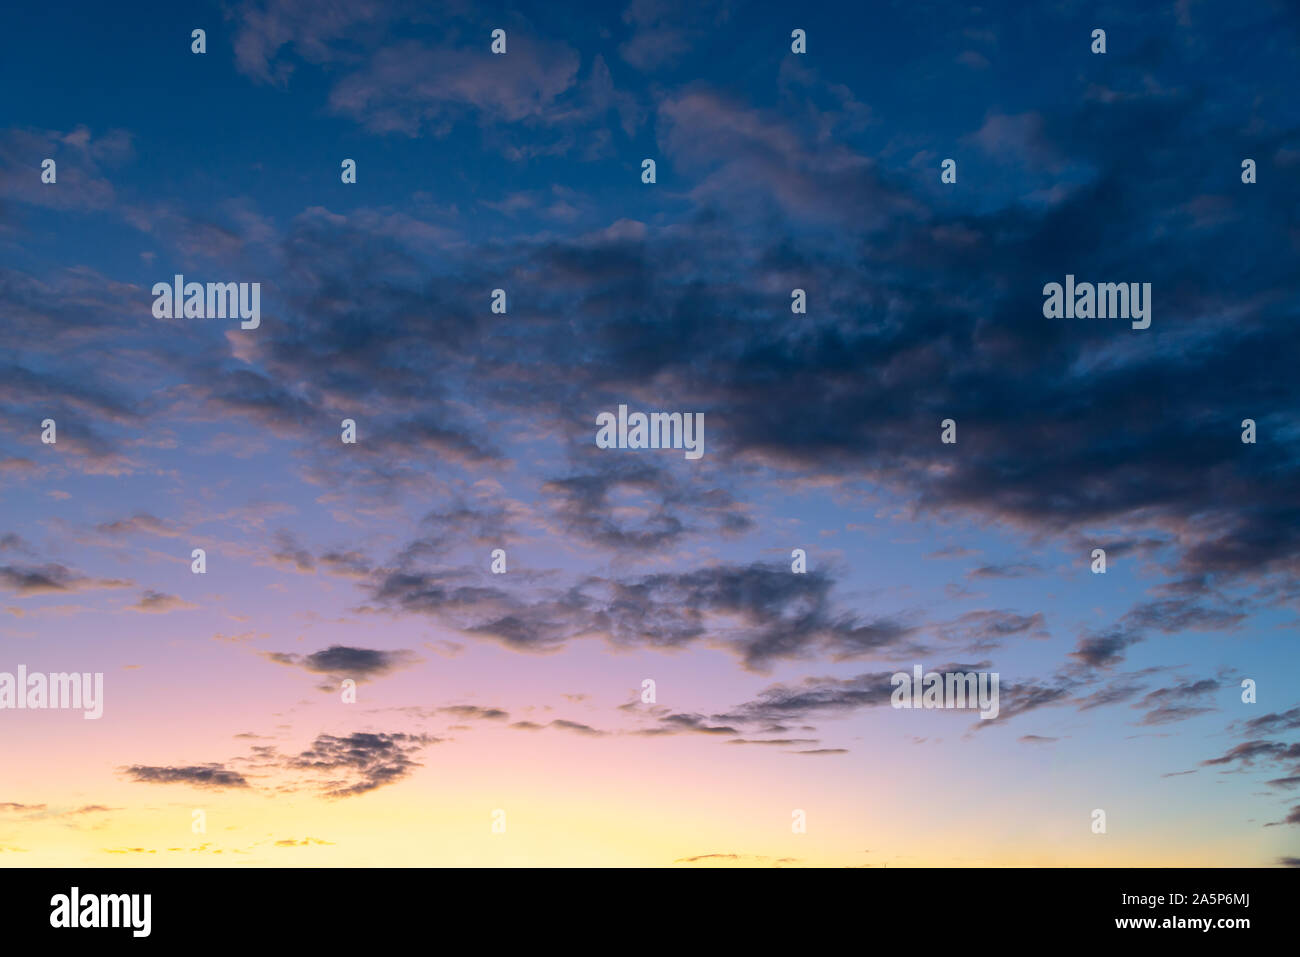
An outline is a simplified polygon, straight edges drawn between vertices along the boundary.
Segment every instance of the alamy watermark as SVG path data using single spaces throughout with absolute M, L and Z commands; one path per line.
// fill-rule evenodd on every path
M 601 449 L 685 449 L 685 459 L 694 460 L 702 457 L 704 450 L 704 413 L 627 412 L 627 405 L 619 404 L 617 415 L 612 412 L 600 412 L 596 418 L 597 429 L 596 444 Z
M 1043 315 L 1047 318 L 1109 318 L 1132 319 L 1131 328 L 1140 330 L 1147 329 L 1151 322 L 1151 283 L 1097 283 L 1084 282 L 1076 284 L 1074 274 L 1067 274 L 1064 285 L 1052 282 L 1043 286 Z
M 0 672 L 0 709 L 31 710 L 54 709 L 83 710 L 85 720 L 101 719 L 103 712 L 103 673 L 28 673 L 25 665 L 19 665 L 16 673 Z
M 56 894 L 51 899 L 50 926 L 56 928 L 130 928 L 136 938 L 149 937 L 151 932 L 151 894 L 82 894 L 77 886 L 73 886 L 68 894 Z
M 152 294 L 156 297 L 153 306 L 153 316 L 159 318 L 241 318 L 240 329 L 251 330 L 260 326 L 260 282 L 211 282 L 207 283 L 185 282 L 182 274 L 176 274 L 172 283 L 158 282 L 152 288 Z
M 891 698 L 891 706 L 896 709 L 926 708 L 931 709 L 980 709 L 980 718 L 986 720 L 995 719 L 999 712 L 999 672 L 971 672 L 923 673 L 922 665 L 915 665 L 912 674 L 897 672 L 891 678 L 891 685 L 894 689 Z

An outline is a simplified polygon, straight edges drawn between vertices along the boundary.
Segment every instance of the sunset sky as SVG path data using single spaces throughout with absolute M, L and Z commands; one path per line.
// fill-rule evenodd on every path
M 407 3 L 262 0 L 134 12 L 105 4 L 24 4 L 6 12 L 0 55 L 0 671 L 104 673 L 104 714 L 0 709 L 0 866 L 1101 866 L 1300 865 L 1300 107 L 1294 97 L 1300 14 L 1289 2 L 1055 3 Z M 914 668 L 999 673 L 1000 714 L 890 708 L 891 674 Z M 704 454 L 596 447 L 596 415 L 618 409 L 704 413 Z M 155 319 L 151 288 L 182 273 L 187 281 L 261 283 L 260 327 L 220 318 Z M 1079 281 L 1151 283 L 1152 323 L 1043 317 L 1043 285 Z

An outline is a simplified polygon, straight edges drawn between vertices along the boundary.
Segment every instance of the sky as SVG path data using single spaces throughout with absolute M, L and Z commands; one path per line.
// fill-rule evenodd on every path
M 18 6 L 0 43 L 0 674 L 102 674 L 102 711 L 0 708 L 0 866 L 1300 866 L 1300 375 L 1300 118 L 1294 95 L 1300 14 L 1289 2 L 728 4 L 439 4 L 262 0 L 124 9 L 85 3 Z M 894 707 L 893 674 L 914 670 L 999 675 L 1000 713 Z M 596 417 L 619 408 L 703 415 L 703 451 L 600 447 Z M 1045 285 L 1149 282 L 1150 323 L 1044 315 Z M 159 317 L 154 288 L 185 282 L 259 284 L 257 327 L 222 316 Z

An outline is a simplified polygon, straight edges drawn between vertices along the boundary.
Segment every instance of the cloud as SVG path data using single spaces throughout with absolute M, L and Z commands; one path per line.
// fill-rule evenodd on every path
M 176 538 L 181 533 L 171 523 L 144 512 L 137 512 L 132 516 L 109 523 L 101 523 L 96 526 L 97 531 L 110 536 L 126 536 L 140 534 L 145 534 L 169 538 Z
M 1256 718 L 1245 721 L 1242 726 L 1244 732 L 1250 734 L 1274 734 L 1288 730 L 1300 729 L 1300 706 L 1284 712 L 1271 712 Z
M 711 853 L 675 859 L 674 864 L 705 864 L 717 862 L 744 862 L 748 867 L 760 864 L 777 867 L 787 864 L 799 863 L 800 859 L 796 858 L 784 858 L 774 859 L 768 856 L 762 855 L 727 853 Z
M 108 589 L 130 587 L 132 582 L 125 580 L 95 578 L 78 573 L 64 565 L 55 562 L 41 565 L 10 565 L 0 566 L 0 586 L 14 592 L 23 597 L 48 594 L 73 594 L 98 589 Z
M 317 772 L 327 775 L 320 787 L 325 797 L 340 798 L 360 795 L 397 782 L 409 775 L 413 769 L 420 766 L 413 756 L 430 744 L 438 743 L 440 739 L 426 735 L 357 732 L 342 737 L 325 734 L 318 735 L 311 747 L 284 761 L 283 766 L 290 769 Z
M 145 613 L 166 613 L 172 611 L 194 609 L 200 606 L 177 597 L 151 590 L 146 590 L 134 605 L 129 606 L 129 610 Z
M 322 650 L 306 655 L 276 652 L 262 652 L 262 656 L 276 663 L 298 667 L 315 674 L 329 675 L 333 680 L 320 686 L 322 690 L 331 691 L 337 690 L 338 682 L 343 679 L 350 678 L 360 683 L 374 680 L 415 664 L 421 660 L 415 653 L 405 650 L 388 651 L 337 645 L 332 645 Z
M 468 634 L 492 638 L 520 651 L 551 651 L 575 637 L 601 633 L 617 646 L 680 647 L 703 641 L 729 646 L 748 668 L 762 672 L 774 662 L 826 654 L 842 661 L 905 645 L 918 633 L 915 626 L 887 616 L 861 618 L 836 608 L 831 598 L 834 581 L 821 569 L 793 575 L 787 567 L 754 563 L 747 565 L 717 565 L 679 573 L 662 573 L 627 579 L 589 577 L 565 589 L 530 599 L 497 586 L 472 584 L 464 570 L 429 571 L 380 569 L 369 586 L 372 600 L 383 609 L 431 616 Z
M 775 722 L 791 719 L 805 719 L 813 716 L 842 714 L 863 708 L 889 705 L 893 691 L 890 681 L 894 670 L 862 674 L 850 679 L 824 678 L 808 678 L 795 685 L 778 684 L 763 690 L 757 698 L 718 716 L 722 720 L 745 724 Z
M 1148 726 L 1172 723 L 1217 710 L 1206 705 L 1202 699 L 1210 696 L 1223 686 L 1216 679 L 1203 679 L 1196 681 L 1185 681 L 1149 692 L 1141 701 L 1134 704 L 1134 708 L 1150 708 L 1140 723 Z
M 730 745 L 763 745 L 787 747 L 795 745 L 816 744 L 818 739 L 792 738 L 764 739 L 752 739 L 736 738 L 726 742 Z
M 1261 740 L 1253 740 L 1235 746 L 1219 757 L 1199 762 L 1204 766 L 1224 765 L 1236 762 L 1251 767 L 1257 759 L 1275 762 L 1287 760 L 1300 759 L 1300 744 L 1288 745 L 1284 743 Z
M 445 134 L 456 120 L 465 117 L 507 123 L 550 118 L 559 97 L 575 85 L 580 60 L 577 53 L 562 43 L 549 42 L 534 33 L 515 32 L 507 37 L 508 55 L 488 56 L 485 49 L 437 47 L 414 40 L 399 41 L 384 46 L 367 63 L 338 80 L 328 98 L 332 111 L 351 117 L 376 133 L 399 133 L 414 137 L 422 133 Z
M 397 8 L 387 3 L 342 4 L 325 6 L 306 0 L 264 0 L 264 2 L 246 2 L 226 13 L 238 23 L 234 38 L 235 61 L 238 71 L 264 83 L 284 86 L 295 68 L 287 59 L 291 51 L 310 63 L 327 64 L 350 55 L 333 48 L 341 41 L 351 38 L 356 42 L 375 42 L 390 22 Z
M 1071 652 L 1070 656 L 1090 667 L 1108 667 L 1124 659 L 1126 648 L 1142 639 L 1134 634 L 1112 632 L 1103 634 L 1086 636 L 1080 639 L 1075 651 Z
M 1220 631 L 1237 627 L 1246 617 L 1239 604 L 1217 607 L 1205 605 L 1193 597 L 1180 597 L 1139 603 L 1129 610 L 1113 625 L 1101 631 L 1083 635 L 1070 657 L 1091 668 L 1109 668 L 1125 659 L 1128 648 L 1144 640 L 1149 632 L 1172 634 L 1187 630 Z
M 357 579 L 365 577 L 371 570 L 371 563 L 368 557 L 359 550 L 334 548 L 322 550 L 318 555 L 298 542 L 293 533 L 285 529 L 280 529 L 275 533 L 269 553 L 271 561 L 282 568 L 306 574 L 315 573 L 318 569 L 340 577 Z
M 631 33 L 618 47 L 619 54 L 628 64 L 639 70 L 648 71 L 674 66 L 702 39 L 711 31 L 725 29 L 730 19 L 730 4 L 700 5 L 680 0 L 632 0 L 623 11 L 622 18 Z
M 571 731 L 586 736 L 603 736 L 608 733 L 585 724 L 563 719 L 557 719 L 550 722 L 548 726 Z
M 315 560 L 311 552 L 301 547 L 291 532 L 282 529 L 276 533 L 274 546 L 271 555 L 272 560 L 281 565 L 302 572 L 310 572 L 315 570 Z
M 1052 170 L 1060 167 L 1062 161 L 1055 146 L 1046 133 L 1043 117 L 1033 111 L 1014 115 L 991 112 L 986 117 L 981 127 L 968 140 L 990 155 L 1002 158 L 1010 157 L 1029 167 Z M 978 67 L 980 62 L 968 59 L 964 61 L 967 65 Z M 986 68 L 988 61 L 976 54 L 976 55 Z
M 606 736 L 609 732 L 603 731 L 582 723 L 564 719 L 555 719 L 544 725 L 530 721 L 519 721 L 512 723 L 510 727 L 517 730 L 536 731 L 548 728 L 554 728 L 565 730 L 585 736 L 594 737 Z
M 1052 210 L 1009 208 L 960 217 L 928 203 L 920 191 L 875 169 L 867 157 L 806 138 L 795 119 L 748 108 L 704 89 L 667 96 L 660 105 L 660 135 L 675 160 L 706 177 L 696 204 L 711 215 L 636 236 L 539 236 L 513 245 L 442 250 L 450 280 L 432 289 L 418 281 L 421 241 L 383 215 L 341 217 L 319 208 L 302 215 L 276 243 L 288 263 L 284 315 L 250 350 L 242 369 L 203 365 L 196 392 L 213 404 L 299 435 L 328 403 L 369 398 L 389 409 L 404 409 L 424 389 L 424 415 L 371 426 L 344 470 L 319 470 L 339 481 L 412 484 L 428 477 L 414 460 L 431 451 L 468 466 L 501 458 L 477 436 L 495 434 L 474 419 L 490 409 L 533 424 L 565 422 L 615 390 L 609 371 L 696 399 L 708 420 L 727 423 L 710 453 L 722 465 L 790 467 L 809 480 L 864 478 L 905 493 L 918 511 L 954 512 L 1048 533 L 1082 532 L 1099 521 L 1120 527 L 1119 541 L 1168 541 L 1180 587 L 1203 590 L 1210 581 L 1284 575 L 1300 557 L 1284 491 L 1300 464 L 1283 448 L 1275 470 L 1194 439 L 1229 427 L 1221 410 L 1233 402 L 1279 407 L 1259 383 L 1289 381 L 1278 367 L 1252 372 L 1254 357 L 1284 354 L 1266 296 L 1230 322 L 1210 285 L 1189 279 L 1170 253 L 1151 260 L 1157 287 L 1178 289 L 1167 308 L 1201 317 L 1189 332 L 1206 348 L 1159 354 L 1133 349 L 1098 326 L 1043 326 L 1036 292 L 1067 258 L 1079 273 L 1097 256 L 1095 240 L 1059 228 L 1059 222 L 1093 222 L 1089 211 L 1104 207 L 1139 222 L 1175 184 L 1156 169 L 1145 194 L 1105 170 Z M 628 552 L 648 552 L 692 535 L 743 530 L 749 514 L 730 488 L 707 500 L 682 499 L 694 486 L 663 474 L 580 463 L 570 474 L 546 480 L 557 530 Z M 813 277 L 803 282 L 851 284 L 797 329 L 748 322 L 771 293 L 749 287 L 709 291 L 738 266 Z M 529 326 L 507 344 L 465 300 L 503 271 L 518 277 L 510 292 L 531 305 Z M 788 206 L 781 232 L 743 249 L 718 242 L 745 214 L 750 182 Z M 938 408 L 960 408 L 979 434 L 960 457 L 939 460 L 942 450 L 918 443 Z M 845 263 L 818 235 L 818 211 L 848 219 L 875 274 L 843 280 Z M 1139 637 L 1126 631 L 1089 639 L 1077 659 L 1099 667 L 1114 664 Z M 1111 427 L 1140 405 L 1152 381 L 1163 383 L 1167 400 L 1133 437 Z M 1153 103 L 1119 105 L 1102 117 L 1081 108 L 1087 127 L 1139 128 Z M 563 382 L 534 371 L 562 361 L 576 333 L 589 353 Z M 1194 144 L 1192 103 L 1165 103 L 1174 134 Z M 1263 283 L 1284 301 L 1291 279 L 1263 252 Z M 961 293 L 996 262 L 992 297 L 974 306 Z M 1078 144 L 1065 118 L 1038 129 L 1068 155 Z M 1118 237 L 1115 255 L 1142 258 L 1151 240 L 1136 232 Z M 645 498 L 636 511 L 602 513 L 601 503 L 630 491 Z M 1127 158 L 1099 151 L 1100 135 L 1087 142 L 1089 160 L 1126 170 Z M 538 638 L 504 617 L 497 631 L 522 645 Z M 756 177 L 726 176 L 736 156 L 746 156 Z M 1009 384 L 1002 371 L 1011 360 L 1035 373 Z M 613 315 L 611 303 L 641 302 L 640 316 Z M 1201 263 L 1204 251 L 1178 236 L 1186 261 Z M 433 333 L 442 344 L 436 355 L 417 347 Z M 1050 461 L 1037 453 L 1047 435 L 1058 452 Z M 1280 223 L 1260 224 L 1274 239 Z M 693 280 L 675 281 L 686 263 Z
M 999 690 L 999 713 L 996 721 L 979 721 L 973 726 L 978 730 L 1006 722 L 1015 717 L 1040 708 L 1068 704 L 1074 697 L 1079 682 L 1056 677 L 1048 680 L 1027 679 L 1022 681 L 1001 683 Z M 969 668 L 962 669 L 950 667 L 943 670 L 978 670 Z
M 1003 579 L 1024 577 L 1043 571 L 1040 567 L 1031 563 L 1007 563 L 1009 564 L 985 565 L 975 568 L 967 576 L 974 579 Z
M 1040 612 L 1024 615 L 1004 610 L 980 610 L 965 613 L 953 622 L 939 627 L 938 632 L 949 640 L 961 643 L 970 651 L 980 652 L 999 648 L 1007 638 L 1021 637 L 1039 640 L 1049 638 L 1045 616 Z
M 25 129 L 9 129 L 0 134 L 0 168 L 6 175 L 0 177 L 0 199 L 60 210 L 106 210 L 118 200 L 110 172 L 111 168 L 127 162 L 133 157 L 132 135 L 117 128 L 95 136 L 87 126 L 80 125 L 68 131 Z M 41 181 L 40 175 L 29 170 L 40 170 L 39 162 L 49 157 L 56 161 L 57 180 L 54 188 Z
M 601 470 L 548 480 L 541 490 L 553 497 L 555 518 L 566 532 L 603 547 L 639 551 L 670 547 L 692 534 L 735 535 L 749 530 L 753 523 L 727 490 L 714 485 L 681 481 L 668 471 L 649 463 L 632 464 L 605 458 Z M 640 496 L 635 506 L 620 497 L 627 495 Z
M 437 709 L 439 713 L 451 714 L 462 719 L 493 720 L 508 720 L 509 716 L 508 712 L 497 708 L 487 708 L 471 705 L 445 706 Z
M 445 508 L 429 511 L 421 519 L 418 526 L 420 534 L 407 543 L 397 560 L 403 564 L 423 557 L 444 555 L 453 546 L 467 544 L 488 545 L 504 545 L 512 533 L 511 525 L 512 519 L 509 509 L 501 504 L 483 505 L 459 501 Z
M 186 784 L 196 787 L 215 790 L 249 788 L 250 785 L 243 775 L 217 763 L 202 765 L 180 766 L 156 766 L 134 765 L 122 769 L 131 779 L 139 783 L 171 784 L 176 783 Z
M 358 9 L 335 8 L 325 14 L 296 0 L 270 0 L 264 3 L 247 3 L 233 15 L 240 21 L 235 43 L 237 69 L 259 81 L 286 87 L 300 60 L 318 66 L 330 80 L 329 108 L 379 134 L 442 136 L 472 123 L 486 129 L 496 124 L 527 127 L 529 136 L 494 137 L 496 143 L 512 160 L 582 148 L 587 159 L 608 153 L 606 117 L 613 110 L 627 135 L 632 135 L 644 111 L 633 96 L 616 88 L 603 55 L 594 56 L 586 80 L 579 80 L 580 55 L 559 36 L 548 37 L 533 24 L 509 17 L 483 21 L 468 9 L 449 12 L 450 22 L 439 29 L 439 43 L 412 36 L 427 33 L 425 15 L 417 6 L 406 4 L 368 4 Z M 492 55 L 488 48 L 488 33 L 498 27 L 506 30 L 508 55 Z
M 31 546 L 20 536 L 15 533 L 9 532 L 0 537 L 0 551 L 13 551 L 26 554 L 31 553 Z

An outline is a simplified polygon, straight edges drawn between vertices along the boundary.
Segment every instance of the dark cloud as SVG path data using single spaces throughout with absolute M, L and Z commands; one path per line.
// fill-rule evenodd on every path
M 1036 639 L 1050 638 L 1045 617 L 1041 612 L 1025 615 L 1003 610 L 980 610 L 966 613 L 954 621 L 939 628 L 939 632 L 948 640 L 960 643 L 969 651 L 982 652 L 1000 647 L 1006 639 L 1017 637 Z
M 145 590 L 135 604 L 129 606 L 130 610 L 138 612 L 159 614 L 177 610 L 193 609 L 200 606 L 175 596 L 166 594 L 152 590 Z
M 536 731 L 548 728 L 554 728 L 592 737 L 603 737 L 610 733 L 585 724 L 564 719 L 555 719 L 546 724 L 542 724 L 530 721 L 519 721 L 512 723 L 510 727 L 517 730 Z
M 20 536 L 15 533 L 10 532 L 0 536 L 0 551 L 7 551 L 30 552 L 31 546 Z
M 581 723 L 563 719 L 557 719 L 550 722 L 548 726 L 570 731 L 587 736 L 605 736 L 607 732 L 599 730 L 588 725 Z
M 1300 760 L 1300 744 L 1288 745 L 1284 743 L 1261 740 L 1253 740 L 1233 747 L 1219 757 L 1202 761 L 1202 766 L 1224 765 L 1236 762 L 1250 767 L 1257 760 L 1276 762 L 1288 760 Z
M 1057 677 L 1044 681 L 1031 679 L 1017 682 L 999 683 L 999 713 L 996 721 L 980 721 L 974 726 L 977 730 L 1004 723 L 1014 717 L 1045 707 L 1063 705 L 1073 700 L 1078 682 Z M 975 670 L 950 668 L 944 670 Z
M 179 783 L 209 789 L 247 788 L 251 786 L 244 776 L 219 764 L 214 764 L 183 766 L 154 766 L 134 765 L 122 769 L 135 782 L 164 784 Z
M 277 663 L 299 667 L 311 673 L 330 675 L 335 681 L 319 686 L 324 690 L 332 691 L 337 690 L 339 680 L 350 678 L 358 682 L 366 682 L 392 673 L 417 663 L 420 659 L 412 652 L 404 650 L 387 651 L 338 645 L 332 645 L 325 649 L 306 655 L 275 652 L 262 652 L 264 657 Z
M 603 547 L 643 551 L 671 546 L 689 535 L 711 532 L 717 534 L 737 534 L 749 530 L 753 523 L 729 492 L 712 484 L 683 481 L 666 469 L 648 463 L 630 464 L 624 461 L 604 459 L 600 471 L 549 480 L 542 489 L 556 497 L 555 518 L 566 532 Z M 635 518 L 622 517 L 629 510 L 624 502 L 621 509 L 613 508 L 612 495 L 625 492 L 644 498 Z
M 997 579 L 1020 578 L 1039 573 L 1044 570 L 1037 565 L 1029 563 L 1004 563 L 1006 564 L 986 565 L 980 566 L 967 573 L 969 577 L 977 579 Z
M 596 628 L 606 631 L 616 644 L 674 646 L 688 644 L 705 637 L 733 648 L 747 668 L 763 671 L 774 661 L 824 655 L 836 660 L 847 660 L 903 646 L 918 632 L 914 625 L 888 617 L 862 618 L 837 608 L 831 597 L 834 581 L 823 571 L 817 569 L 794 575 L 787 566 L 756 564 L 745 566 L 723 565 L 681 573 L 661 573 L 630 581 L 610 583 L 610 601 L 593 616 Z M 725 629 L 711 629 L 707 623 L 711 615 L 723 615 L 738 623 Z
M 1147 688 L 1144 683 L 1124 677 L 1120 677 L 1102 685 L 1092 692 L 1079 698 L 1078 710 L 1083 711 L 1131 700 L 1143 692 Z
M 786 747 L 800 745 L 816 744 L 818 739 L 804 738 L 751 739 L 736 738 L 726 742 L 730 745 L 765 745 Z
M 1213 713 L 1216 709 L 1207 707 L 1185 706 L 1162 706 L 1147 713 L 1139 723 L 1146 726 L 1163 725 L 1177 722 L 1208 713 Z
M 1151 691 L 1133 707 L 1150 709 L 1140 723 L 1147 726 L 1173 723 L 1217 710 L 1203 703 L 1203 699 L 1207 698 L 1223 686 L 1216 679 L 1203 679 L 1196 681 L 1185 681 Z
M 1104 634 L 1086 636 L 1080 639 L 1075 651 L 1071 652 L 1071 657 L 1091 667 L 1107 667 L 1124 659 L 1126 648 L 1142 639 L 1136 634 L 1112 631 Z
M 1150 633 L 1173 634 L 1186 630 L 1219 631 L 1235 629 L 1247 616 L 1238 603 L 1214 607 L 1191 597 L 1180 597 L 1139 603 L 1132 608 L 1115 623 L 1102 631 L 1083 635 L 1070 657 L 1086 666 L 1094 668 L 1110 668 L 1124 659 L 1130 647 L 1144 640 Z
M 653 130 L 664 161 L 690 184 L 675 219 L 654 228 L 548 230 L 507 243 L 467 239 L 427 212 L 307 210 L 282 232 L 263 224 L 234 238 L 258 248 L 283 301 L 236 364 L 226 354 L 179 358 L 196 402 L 273 427 L 312 449 L 337 410 L 364 402 L 386 411 L 369 418 L 346 463 L 314 460 L 308 468 L 337 482 L 423 482 L 432 461 L 474 468 L 505 463 L 504 452 L 485 443 L 491 416 L 590 440 L 590 413 L 626 396 L 628 383 L 691 403 L 719 426 L 708 456 L 739 474 L 763 464 L 817 481 L 866 479 L 904 494 L 918 510 L 957 513 L 1075 539 L 1101 523 L 1118 555 L 1143 543 L 1170 542 L 1170 569 L 1188 590 L 1294 574 L 1300 549 L 1294 490 L 1300 458 L 1285 442 L 1300 388 L 1288 369 L 1286 307 L 1299 289 L 1289 258 L 1294 177 L 1276 177 L 1263 204 L 1216 171 L 1202 144 L 1220 138 L 1274 156 L 1286 141 L 1276 130 L 1231 127 L 1235 101 L 1222 89 L 1156 90 L 1130 70 L 1109 78 L 1107 90 L 1081 88 L 1065 111 L 991 110 L 971 130 L 973 145 L 996 143 L 1029 173 L 1048 173 L 1049 194 L 994 188 L 979 208 L 950 203 L 850 135 L 863 111 L 843 94 L 817 109 L 802 67 L 782 70 L 782 109 L 757 108 L 704 85 L 657 94 Z M 400 11 L 371 9 L 320 18 L 287 1 L 251 7 L 237 19 L 237 66 L 255 79 L 287 83 L 294 62 L 311 62 L 330 73 L 331 108 L 375 128 L 410 134 L 473 118 L 486 129 L 507 119 L 544 138 L 517 151 L 573 148 L 557 130 L 609 126 L 607 110 L 624 110 L 602 57 L 587 72 L 567 43 L 525 30 L 508 57 L 383 40 Z M 628 550 L 650 551 L 690 533 L 741 528 L 748 517 L 728 489 L 713 502 L 685 502 L 663 477 L 592 473 L 585 464 L 550 483 L 558 521 L 570 535 Z M 1106 277 L 1130 264 L 1157 292 L 1154 328 L 1043 320 L 1040 289 L 1066 272 Z M 695 19 L 635 13 L 617 47 L 635 63 L 671 62 Z M 818 296 L 818 308 L 797 323 L 771 321 L 774 286 L 794 277 Z M 656 505 L 634 521 L 612 520 L 597 507 L 613 483 L 638 483 Z M 513 301 L 529 303 L 527 322 L 498 323 L 471 304 L 507 275 Z M 77 299 L 30 288 L 16 277 L 8 295 L 38 313 Z M 110 389 L 90 400 L 108 421 L 133 414 L 139 399 Z M 1257 448 L 1234 441 L 1243 409 L 1253 410 L 1265 437 Z M 962 425 L 957 452 L 933 440 L 939 419 L 951 412 Z M 41 394 L 28 363 L 5 375 L 26 396 Z M 1079 654 L 1097 664 L 1111 661 L 1123 636 Z M 1135 161 L 1123 145 L 1136 136 L 1163 146 Z M 1189 212 L 1189 195 L 1223 213 L 1206 224 Z M 981 577 L 1032 570 L 1022 562 L 977 569 Z M 1227 296 L 1249 262 L 1252 296 Z M 71 376 L 46 392 L 73 397 Z
M 1300 729 L 1300 706 L 1281 713 L 1273 712 L 1245 721 L 1242 726 L 1245 734 L 1274 734 L 1288 730 Z
M 343 737 L 324 734 L 318 735 L 311 747 L 296 756 L 286 758 L 282 763 L 286 769 L 316 771 L 327 776 L 319 788 L 326 797 L 337 798 L 360 795 L 401 780 L 419 765 L 413 756 L 430 744 L 437 743 L 440 739 L 425 735 L 356 732 Z
M 132 516 L 109 523 L 101 523 L 96 526 L 97 531 L 110 536 L 126 536 L 140 534 L 145 534 L 169 538 L 178 536 L 180 532 L 171 523 L 144 512 L 137 512 Z
M 733 726 L 713 724 L 708 718 L 699 714 L 675 713 L 663 716 L 659 720 L 659 727 L 650 731 L 642 731 L 649 734 L 662 733 L 669 734 L 685 732 L 697 733 L 709 735 L 735 735 L 739 733 Z
M 679 573 L 662 573 L 624 580 L 590 577 L 567 589 L 531 600 L 498 586 L 469 584 L 465 570 L 421 571 L 383 570 L 371 586 L 372 599 L 382 607 L 430 615 L 472 634 L 493 638 L 518 650 L 547 651 L 584 634 L 604 634 L 617 646 L 681 647 L 705 640 L 730 647 L 751 670 L 766 670 L 774 661 L 825 655 L 843 661 L 906 645 L 919 632 L 915 625 L 889 617 L 861 618 L 837 607 L 831 597 L 834 580 L 822 569 L 794 575 L 787 566 L 758 564 L 720 565 Z M 724 628 L 710 628 L 710 616 L 724 616 L 732 623 Z
M 291 532 L 284 530 L 276 532 L 274 546 L 271 552 L 271 558 L 276 562 L 301 572 L 312 572 L 315 568 L 315 559 L 311 552 L 301 546 Z
M 451 714 L 462 719 L 497 720 L 505 720 L 509 718 L 509 714 L 503 710 L 495 708 L 487 708 L 470 705 L 445 706 L 436 710 L 442 713 Z
M 742 726 L 784 727 L 783 722 L 847 715 L 863 708 L 890 706 L 894 689 L 891 679 L 896 671 L 879 671 L 844 679 L 830 677 L 808 678 L 793 684 L 778 684 L 765 689 L 754 699 L 712 717 L 713 721 Z M 1047 683 L 1031 680 L 1013 682 L 1001 681 L 999 688 L 999 716 L 996 722 L 980 721 L 974 727 L 983 728 L 1042 707 L 1066 704 L 1073 700 L 1080 681 L 1073 679 L 1059 678 Z M 990 661 L 972 663 L 951 662 L 925 669 L 941 673 L 969 673 L 989 670 Z
M 420 535 L 408 543 L 398 557 L 398 562 L 403 565 L 418 559 L 445 555 L 450 549 L 470 545 L 504 545 L 512 533 L 512 520 L 506 508 L 500 505 L 486 505 L 457 502 L 444 509 L 431 511 L 424 515 L 419 524 Z
M 316 554 L 299 542 L 292 532 L 282 528 L 275 533 L 269 553 L 271 560 L 276 564 L 287 569 L 307 574 L 321 570 L 341 577 L 354 578 L 364 578 L 371 570 L 371 562 L 363 552 L 355 549 L 326 548 Z
M 133 582 L 117 579 L 103 579 L 86 576 L 58 563 L 49 563 L 41 565 L 12 565 L 0 566 L 0 585 L 24 597 L 46 594 L 71 594 L 96 589 L 129 587 Z
M 776 685 L 762 691 L 757 698 L 729 711 L 719 719 L 743 724 L 804 719 L 812 716 L 845 714 L 861 708 L 889 705 L 893 691 L 890 679 L 895 671 L 862 674 L 850 679 L 822 678 L 809 678 L 794 686 Z
M 950 545 L 936 550 L 926 555 L 926 559 L 953 559 L 966 557 L 977 554 L 975 550 L 962 546 Z

